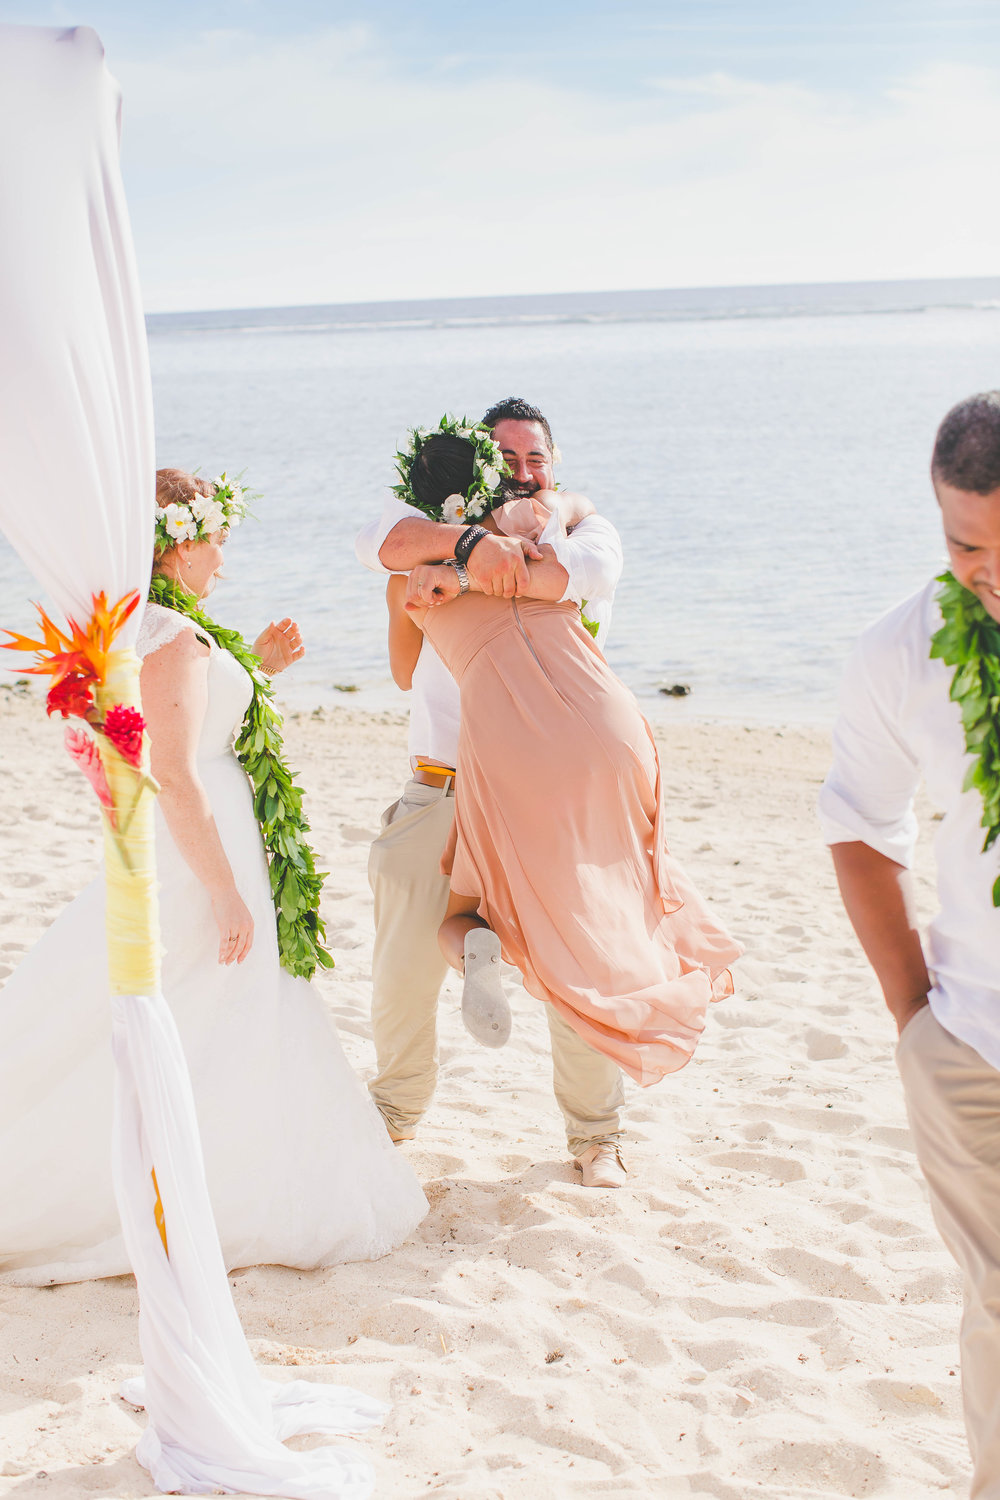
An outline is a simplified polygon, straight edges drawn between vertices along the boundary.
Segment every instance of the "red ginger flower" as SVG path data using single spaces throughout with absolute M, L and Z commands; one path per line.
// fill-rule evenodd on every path
M 86 719 L 94 706 L 92 691 L 93 677 L 79 673 L 69 673 L 56 682 L 47 695 L 46 699 L 47 711 L 50 716 L 56 712 L 60 712 L 64 718 L 74 715 Z
M 141 759 L 143 732 L 145 728 L 145 721 L 141 713 L 133 707 L 117 704 L 106 712 L 102 731 L 121 756 L 133 767 L 138 767 Z
M 96 743 L 90 735 L 84 731 L 66 727 L 65 742 L 67 750 L 89 782 L 102 806 L 114 822 L 113 799 Z

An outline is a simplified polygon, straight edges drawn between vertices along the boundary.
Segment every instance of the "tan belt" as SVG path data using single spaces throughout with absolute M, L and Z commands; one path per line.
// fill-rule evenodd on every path
M 454 768 L 443 766 L 438 763 L 418 760 L 417 767 L 412 772 L 412 779 L 419 784 L 440 788 L 450 779 L 451 784 L 448 788 L 448 794 L 452 796 L 454 792 L 456 773 Z

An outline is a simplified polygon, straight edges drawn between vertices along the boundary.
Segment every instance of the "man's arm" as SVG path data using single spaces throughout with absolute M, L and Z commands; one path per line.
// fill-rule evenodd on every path
M 370 520 L 358 532 L 355 543 L 356 556 L 363 566 L 377 573 L 406 573 L 422 563 L 435 562 L 453 555 L 455 543 L 467 527 L 460 525 L 446 525 L 435 522 L 391 493 L 385 496 L 381 515 Z M 469 558 L 469 570 L 484 592 L 510 597 L 528 580 L 523 567 L 525 557 L 539 557 L 537 548 L 522 539 L 489 537 L 481 540 Z
M 422 564 L 432 564 L 454 555 L 455 545 L 468 527 L 437 522 L 415 514 L 400 520 L 389 532 L 379 549 L 378 558 L 383 568 L 393 572 L 408 572 Z M 525 559 L 538 559 L 541 555 L 535 544 L 524 538 L 491 535 L 481 538 L 469 555 L 467 566 L 470 577 L 484 593 L 508 598 L 524 591 L 529 583 Z
M 916 1013 L 927 1004 L 930 981 L 914 913 L 911 879 L 907 870 L 863 842 L 833 843 L 831 850 L 840 891 L 849 920 L 878 979 L 887 1005 L 900 1033 Z
M 909 869 L 913 861 L 917 830 L 912 801 L 920 778 L 920 766 L 908 740 L 900 698 L 906 677 L 896 634 L 881 622 L 863 634 L 846 667 L 833 739 L 833 764 L 819 795 L 818 812 L 831 852 L 846 912 L 882 987 L 886 1003 L 900 1031 L 925 1003 L 931 986 L 915 918 Z
M 445 564 L 420 564 L 409 573 L 405 602 L 406 608 L 411 611 L 433 608 L 450 602 L 460 595 L 460 585 L 455 569 Z M 565 569 L 555 556 L 553 549 L 547 545 L 542 547 L 540 557 L 525 564 L 526 586 L 518 591 L 518 597 L 538 599 L 558 602 L 564 597 L 567 587 L 567 575 Z M 484 589 L 470 573 L 469 586 L 472 592 L 489 593 L 489 589 Z

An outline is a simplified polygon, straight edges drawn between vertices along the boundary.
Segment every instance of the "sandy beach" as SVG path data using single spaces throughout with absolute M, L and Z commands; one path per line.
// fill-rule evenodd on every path
M 569 1163 L 550 1085 L 547 1034 L 540 1008 L 513 980 L 514 1038 L 499 1054 L 477 1048 L 461 1027 L 453 982 L 442 999 L 442 1084 L 418 1140 L 405 1148 L 429 1196 L 430 1213 L 412 1240 L 383 1261 L 308 1274 L 267 1266 L 231 1276 L 236 1302 L 255 1355 L 270 1371 L 352 1384 L 393 1404 L 385 1428 L 359 1441 L 377 1467 L 379 1500 L 517 1500 L 694 1496 L 714 1499 L 965 1495 L 969 1467 L 960 1410 L 957 1355 L 960 1279 L 937 1238 L 911 1149 L 892 1053 L 894 1030 L 842 913 L 812 807 L 828 758 L 822 731 L 684 724 L 659 733 L 670 844 L 748 950 L 737 972 L 737 996 L 715 1008 L 694 1063 L 648 1092 L 629 1087 L 627 1152 L 635 1183 L 621 1193 L 585 1191 Z M 130 1277 L 40 1290 L 0 1287 L 0 1497 L 144 1497 L 156 1494 L 132 1455 L 143 1418 L 117 1397 L 118 1381 L 137 1370 L 136 1292 Z M 301 773 L 321 865 L 330 870 L 323 905 L 338 968 L 320 986 L 353 1064 L 366 1077 L 374 1064 L 369 1028 L 371 904 L 365 873 L 369 841 L 406 775 L 405 719 L 343 708 L 290 719 L 287 746 Z M 0 980 L 98 866 L 97 809 L 37 698 L 0 690 L 4 778 L 0 793 Z M 934 900 L 926 835 L 917 877 L 924 908 Z

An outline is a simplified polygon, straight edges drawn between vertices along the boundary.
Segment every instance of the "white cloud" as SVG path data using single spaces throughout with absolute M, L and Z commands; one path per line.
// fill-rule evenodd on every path
M 240 33 L 211 33 L 156 61 L 117 62 L 126 97 L 126 168 L 147 302 L 152 309 L 327 302 L 510 292 L 992 273 L 1000 234 L 1000 207 L 991 189 L 1000 123 L 1000 70 L 941 66 L 898 81 L 890 93 L 859 99 L 844 91 L 764 84 L 721 74 L 661 80 L 623 100 L 484 74 L 481 61 L 408 76 L 389 66 L 369 29 L 352 27 L 275 43 Z

